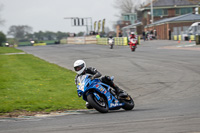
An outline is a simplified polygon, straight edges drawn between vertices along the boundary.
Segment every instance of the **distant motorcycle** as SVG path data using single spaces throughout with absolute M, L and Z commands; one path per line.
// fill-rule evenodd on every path
M 100 79 L 95 79 L 91 80 L 90 77 L 92 75 L 86 74 L 78 77 L 77 82 L 78 80 L 77 90 L 79 97 L 82 96 L 83 100 L 84 100 L 89 103 L 89 105 L 96 109 L 98 111 L 102 113 L 107 113 L 109 109 L 110 110 L 116 110 L 122 108 L 126 110 L 132 110 L 134 107 L 134 102 L 130 95 L 129 95 L 125 92 L 123 92 L 123 97 L 118 98 L 115 92 L 116 91 L 106 84 L 102 83 Z M 110 79 L 114 81 L 114 77 Z M 90 108 L 87 107 L 89 110 L 91 107 Z
M 131 51 L 134 52 L 136 50 L 137 46 L 137 39 L 135 38 L 131 38 L 129 44 Z
M 114 39 L 113 38 L 109 38 L 108 41 L 108 42 L 110 49 L 113 49 L 114 41 Z

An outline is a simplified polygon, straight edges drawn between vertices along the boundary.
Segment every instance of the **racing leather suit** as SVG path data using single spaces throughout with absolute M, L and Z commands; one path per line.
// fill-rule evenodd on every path
M 131 39 L 136 39 L 136 36 L 134 35 L 130 35 L 129 37 L 129 41 Z
M 77 86 L 77 79 L 80 75 L 89 74 L 94 75 L 90 78 L 92 79 L 99 78 L 101 77 L 101 73 L 96 69 L 92 67 L 89 67 L 85 69 L 83 73 L 79 75 L 80 74 L 76 75 L 75 79 L 75 83 Z M 115 89 L 117 96 L 121 91 L 121 90 L 118 86 L 114 84 L 112 80 L 111 80 L 109 76 L 105 76 L 100 79 L 103 83 L 104 83 L 108 85 L 114 89 Z

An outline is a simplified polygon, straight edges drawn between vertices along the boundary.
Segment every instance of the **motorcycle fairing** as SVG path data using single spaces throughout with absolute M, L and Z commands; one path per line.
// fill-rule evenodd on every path
M 98 79 L 91 80 L 87 77 L 89 76 L 87 74 L 86 77 L 82 77 L 85 79 L 81 80 L 80 84 L 77 85 L 77 90 L 78 94 L 81 94 L 82 95 L 84 100 L 87 101 L 87 95 L 91 93 L 93 93 L 96 98 L 99 99 L 99 94 L 98 96 L 97 92 L 100 94 L 104 95 L 107 99 L 107 101 L 109 109 L 115 108 L 121 106 L 122 106 L 125 104 L 118 101 L 120 100 L 116 100 L 118 99 L 110 93 L 110 89 L 112 89 L 108 85 L 103 83 Z

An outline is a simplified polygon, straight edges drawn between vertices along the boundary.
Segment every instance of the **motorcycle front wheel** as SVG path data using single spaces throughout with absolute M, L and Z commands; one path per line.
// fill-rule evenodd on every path
M 124 103 L 126 104 L 123 106 L 121 107 L 125 110 L 132 110 L 134 108 L 135 104 L 132 98 L 131 99 L 131 95 L 130 97 L 129 94 L 127 98 L 122 100 L 123 104 Z
M 98 111 L 102 113 L 107 113 L 108 111 L 108 106 L 105 98 L 100 96 L 100 97 L 99 101 L 96 97 L 97 96 L 93 96 L 95 95 L 91 93 L 91 95 L 90 93 L 87 97 L 87 100 L 91 106 L 97 110 Z
M 132 46 L 131 51 L 134 52 L 136 48 L 134 46 L 133 48 Z
M 110 49 L 113 49 L 113 45 L 110 45 Z

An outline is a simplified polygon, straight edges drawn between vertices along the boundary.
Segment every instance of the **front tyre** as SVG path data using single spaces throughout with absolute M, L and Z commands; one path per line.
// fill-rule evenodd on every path
M 133 109 L 135 105 L 133 99 L 132 100 L 131 96 L 127 95 L 129 96 L 127 98 L 122 100 L 123 104 L 124 103 L 126 104 L 123 106 L 121 107 L 125 110 L 132 110 Z
M 134 45 L 131 49 L 132 52 L 134 52 L 136 48 L 135 47 Z
M 100 100 L 98 100 L 92 93 L 87 96 L 87 100 L 91 106 L 97 110 L 98 111 L 102 113 L 107 113 L 108 111 L 108 106 L 105 98 L 104 97 L 100 97 Z
M 111 46 L 111 49 L 113 49 L 113 43 Z
M 113 44 L 110 44 L 110 49 L 113 49 Z

